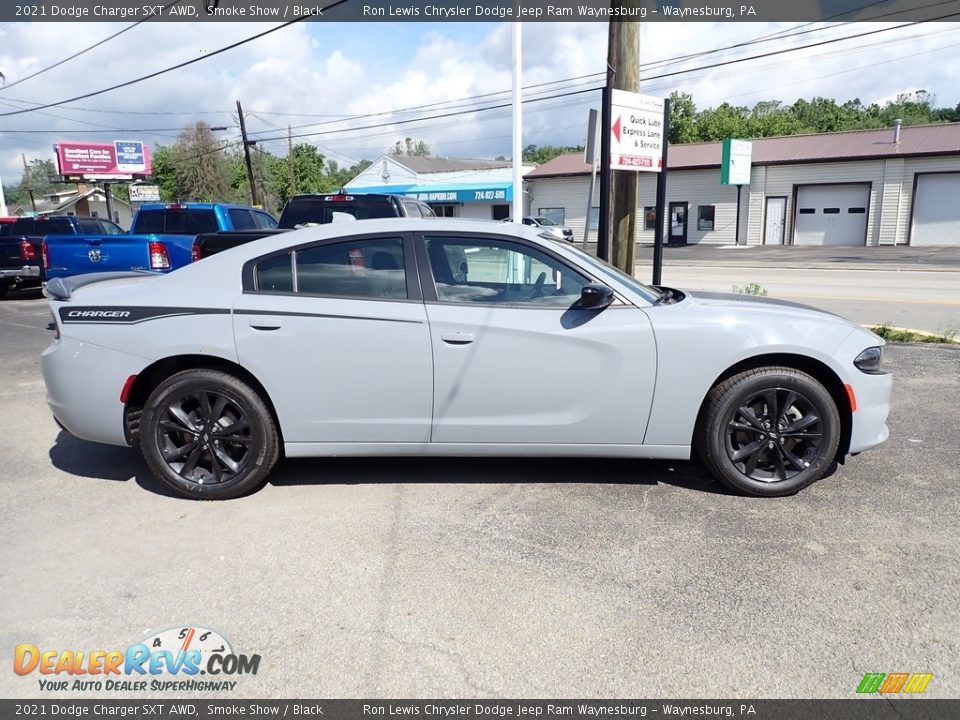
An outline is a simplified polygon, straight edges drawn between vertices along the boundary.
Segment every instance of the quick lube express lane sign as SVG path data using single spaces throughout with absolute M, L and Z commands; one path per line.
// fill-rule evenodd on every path
M 661 98 L 614 89 L 611 92 L 611 116 L 610 168 L 616 170 L 629 170 L 653 172 L 660 172 L 662 165 L 662 151 L 664 139 L 664 100 Z

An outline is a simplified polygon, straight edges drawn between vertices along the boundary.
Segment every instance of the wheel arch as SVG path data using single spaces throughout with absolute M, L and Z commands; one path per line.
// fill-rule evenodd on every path
M 716 377 L 710 385 L 710 390 L 731 377 L 740 373 L 762 367 L 778 366 L 787 367 L 807 373 L 823 385 L 834 401 L 840 417 L 841 427 L 841 434 L 835 461 L 842 464 L 850 448 L 852 425 L 852 410 L 849 397 L 843 382 L 833 369 L 818 359 L 803 355 L 788 353 L 767 353 L 746 358 L 729 367 Z M 694 443 L 708 405 L 709 391 L 701 403 L 698 413 L 693 436 L 691 442 Z
M 283 436 L 282 427 L 274 405 L 263 384 L 249 371 L 240 365 L 222 357 L 210 355 L 188 354 L 167 357 L 154 362 L 139 373 L 130 389 L 124 411 L 124 429 L 129 444 L 134 445 L 138 444 L 140 418 L 145 404 L 153 390 L 166 379 L 181 371 L 195 369 L 206 369 L 222 371 L 232 375 L 246 383 L 257 393 L 266 405 L 277 429 L 281 455 L 283 451 Z

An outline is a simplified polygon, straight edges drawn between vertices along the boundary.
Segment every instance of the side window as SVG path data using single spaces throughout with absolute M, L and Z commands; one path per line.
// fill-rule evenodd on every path
M 255 212 L 255 218 L 257 225 L 260 229 L 276 229 L 278 225 L 277 221 L 270 215 L 264 212 Z
M 581 289 L 589 280 L 561 262 L 535 248 L 508 241 L 465 238 L 437 238 L 426 239 L 427 250 L 439 300 L 445 302 L 472 302 L 486 304 L 515 304 L 539 307 L 569 307 L 579 300 Z
M 291 257 L 289 252 L 281 255 L 273 256 L 259 262 L 256 267 L 256 289 L 263 292 L 293 292 L 293 287 Z
M 378 238 L 317 246 L 297 252 L 296 268 L 298 293 L 350 298 L 383 299 L 407 299 L 405 267 L 402 239 L 398 238 Z
M 253 214 L 250 210 L 234 208 L 230 208 L 228 212 L 234 230 L 245 230 L 256 229 L 257 227 Z
M 419 204 L 415 202 L 408 201 L 404 201 L 403 204 L 406 217 L 422 217 L 422 215 Z
M 102 234 L 102 228 L 96 219 L 79 218 L 77 222 L 78 228 L 81 234 L 91 235 Z
M 548 219 L 557 225 L 563 225 L 565 221 L 565 208 L 539 208 L 539 215 Z
M 100 232 L 104 234 L 122 234 L 123 232 L 122 228 L 109 221 L 101 219 L 102 220 L 97 221 L 101 228 Z
M 422 203 L 421 202 L 419 206 L 423 217 L 436 217 L 436 214 L 430 206 Z

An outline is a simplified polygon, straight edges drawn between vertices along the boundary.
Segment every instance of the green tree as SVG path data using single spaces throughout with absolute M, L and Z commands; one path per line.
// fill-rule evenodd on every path
M 583 145 L 573 146 L 555 146 L 551 145 L 539 146 L 532 144 L 523 148 L 522 155 L 522 161 L 528 163 L 543 164 L 555 158 L 560 155 L 579 152 L 582 153 L 585 149 Z
M 430 148 L 428 144 L 422 140 L 417 140 L 407 137 L 402 141 L 398 140 L 393 147 L 390 152 L 393 156 L 398 157 L 406 156 L 409 157 L 428 157 L 430 154 Z
M 235 199 L 234 189 L 231 185 L 231 162 L 219 140 L 205 122 L 200 121 L 184 128 L 179 135 L 169 159 L 174 173 L 176 199 L 191 201 L 219 202 Z
M 699 139 L 696 129 L 697 112 L 692 94 L 676 92 L 670 94 L 671 105 L 670 110 L 670 126 L 669 143 L 686 143 L 695 142 Z

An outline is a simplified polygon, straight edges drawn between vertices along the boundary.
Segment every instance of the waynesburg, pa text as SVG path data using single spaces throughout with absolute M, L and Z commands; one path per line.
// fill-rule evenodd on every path
M 440 6 L 436 5 L 417 6 L 411 5 L 363 5 L 363 16 L 369 18 L 481 19 L 520 20 L 562 18 L 578 18 L 586 20 L 625 19 L 643 19 L 657 15 L 679 19 L 694 18 L 726 18 L 757 16 L 757 11 L 750 5 L 705 7 L 679 7 L 664 5 L 659 9 L 616 7 L 593 7 L 585 5 L 541 5 L 532 7 L 465 5 Z

